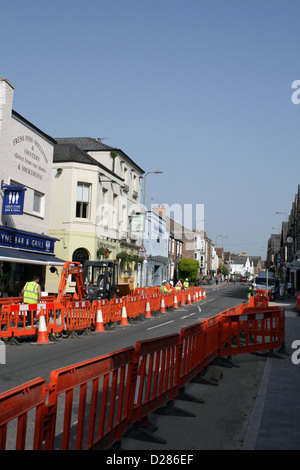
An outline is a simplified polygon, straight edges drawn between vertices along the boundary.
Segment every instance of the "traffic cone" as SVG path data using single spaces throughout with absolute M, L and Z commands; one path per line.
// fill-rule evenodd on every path
M 176 293 L 174 296 L 174 300 L 173 307 L 176 309 L 178 309 L 178 303 Z
M 152 318 L 151 313 L 149 301 L 147 299 L 146 305 L 146 309 L 145 318 Z
M 190 294 L 188 292 L 188 299 L 187 303 L 188 305 L 192 305 L 191 298 Z
M 196 291 L 195 294 L 195 302 L 198 302 L 199 298 L 198 300 L 198 291 Z
M 96 333 L 104 332 L 105 331 L 103 322 L 103 318 L 101 306 L 100 307 L 97 311 L 96 321 L 95 332 Z
M 202 300 L 202 289 L 200 289 L 199 294 L 199 300 Z
M 34 343 L 30 343 L 33 344 L 55 344 L 54 342 L 50 342 L 48 337 L 47 328 L 44 311 L 43 308 L 41 308 L 39 314 L 39 326 L 38 330 L 37 341 Z
M 203 293 L 203 298 L 206 299 L 206 290 L 204 290 Z
M 161 302 L 161 306 L 160 313 L 166 313 L 165 306 L 164 298 L 162 296 Z
M 125 300 L 123 298 L 122 303 L 122 312 L 121 321 L 120 325 L 123 326 L 128 326 L 127 313 L 125 304 Z

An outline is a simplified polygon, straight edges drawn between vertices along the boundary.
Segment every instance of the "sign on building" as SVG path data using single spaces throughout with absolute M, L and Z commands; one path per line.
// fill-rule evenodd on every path
M 2 214 L 8 214 L 12 215 L 23 214 L 24 197 L 26 188 L 22 186 L 15 186 L 3 185 L 2 188 L 4 190 L 2 210 Z

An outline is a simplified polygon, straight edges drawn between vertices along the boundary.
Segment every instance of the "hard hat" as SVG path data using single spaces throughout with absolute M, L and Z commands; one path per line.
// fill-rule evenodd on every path
M 185 281 L 188 281 L 188 278 L 186 278 Z
M 166 283 L 166 280 L 163 280 L 162 283 Z

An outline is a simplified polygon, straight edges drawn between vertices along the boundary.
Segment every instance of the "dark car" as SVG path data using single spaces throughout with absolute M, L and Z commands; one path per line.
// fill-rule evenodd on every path
M 240 282 L 247 282 L 248 280 L 248 278 L 246 277 L 241 277 L 240 280 Z

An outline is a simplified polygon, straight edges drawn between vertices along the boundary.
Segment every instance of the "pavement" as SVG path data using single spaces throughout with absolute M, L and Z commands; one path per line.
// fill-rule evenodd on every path
M 170 414 L 152 414 L 148 417 L 151 424 L 151 440 L 137 439 L 129 435 L 122 440 L 121 449 L 128 450 L 168 451 L 199 450 L 300 450 L 300 444 L 300 317 L 296 309 L 296 296 L 271 303 L 285 308 L 285 354 L 276 354 L 270 357 L 265 354 L 241 354 L 233 358 L 234 367 L 225 367 L 218 364 L 211 367 L 211 373 L 215 374 L 216 386 L 189 382 L 184 391 L 199 402 L 176 400 Z M 179 410 L 181 415 L 185 412 L 187 416 L 178 416 Z M 209 286 L 208 291 L 216 287 Z M 293 344 L 297 340 L 299 344 Z

